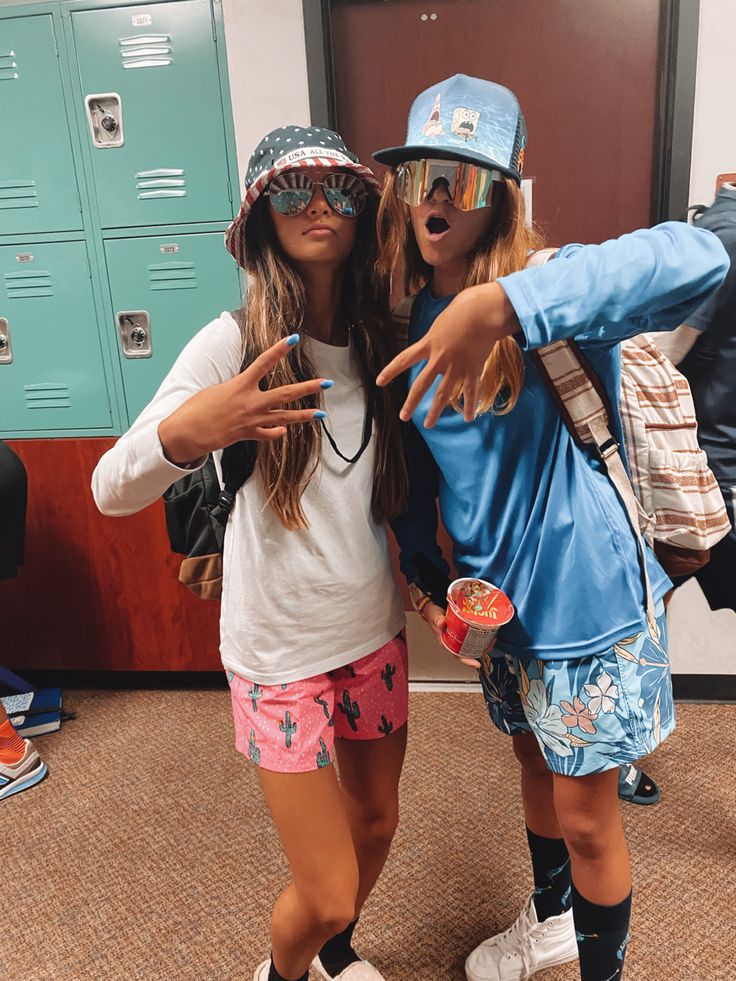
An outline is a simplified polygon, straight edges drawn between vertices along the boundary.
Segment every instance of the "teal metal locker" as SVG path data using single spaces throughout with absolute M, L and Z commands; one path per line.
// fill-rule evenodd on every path
M 25 432 L 43 431 L 110 428 L 112 422 L 89 271 L 89 259 L 85 243 L 78 241 L 0 247 L 0 430 Z
M 52 13 L 46 12 L 28 16 L 13 16 L 0 19 L 0 236 L 41 232 L 82 230 L 82 217 L 57 50 L 59 46 Z
M 101 226 L 106 229 L 230 220 L 232 214 L 224 120 L 220 87 L 213 12 L 209 0 L 181 0 L 169 3 L 72 10 L 71 19 L 83 99 L 83 108 Z
M 0 437 L 76 436 L 120 433 L 143 407 L 190 336 L 222 310 L 241 303 L 240 273 L 223 246 L 222 235 L 233 214 L 230 184 L 238 185 L 220 0 L 153 0 L 145 5 L 124 0 L 51 0 L 4 9 L 0 2 Z M 150 358 L 142 348 L 141 329 L 151 340 Z M 150 331 L 141 326 L 149 314 Z
M 109 240 L 105 243 L 108 269 L 129 421 L 134 419 L 151 398 L 181 350 L 194 334 L 223 311 L 237 308 L 242 303 L 238 268 L 224 248 L 222 233 L 211 233 Z

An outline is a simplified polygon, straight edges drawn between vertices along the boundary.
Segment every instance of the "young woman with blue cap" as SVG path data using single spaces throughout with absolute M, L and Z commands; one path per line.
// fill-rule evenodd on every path
M 508 930 L 480 944 L 465 962 L 468 981 L 523 981 L 545 967 L 579 958 L 582 981 L 610 981 L 622 977 L 632 898 L 630 862 L 618 805 L 618 769 L 650 752 L 674 730 L 675 720 L 662 598 L 672 585 L 647 545 L 645 560 L 655 613 L 649 618 L 637 538 L 600 457 L 575 443 L 537 367 L 534 351 L 559 339 L 574 338 L 595 371 L 613 409 L 612 427 L 622 443 L 618 405 L 621 340 L 641 332 L 674 329 L 719 285 L 728 267 L 726 254 L 714 235 L 675 221 L 597 245 L 566 245 L 544 266 L 524 269 L 529 256 L 542 243 L 525 221 L 521 179 L 526 142 L 525 123 L 516 98 L 507 88 L 459 74 L 424 91 L 412 105 L 405 145 L 380 151 L 375 159 L 390 165 L 379 217 L 382 269 L 392 273 L 402 261 L 407 293 L 416 293 L 409 324 L 409 347 L 378 376 L 382 385 L 408 370 L 411 387 L 400 417 L 408 422 L 409 512 L 395 527 L 401 547 L 401 563 L 420 611 L 439 636 L 444 626 L 442 599 L 448 568 L 437 545 L 436 499 L 453 544 L 457 575 L 489 580 L 510 596 L 517 614 L 500 632 L 492 656 L 476 662 L 492 722 L 512 738 L 521 769 L 521 786 L 535 888 L 519 918 Z

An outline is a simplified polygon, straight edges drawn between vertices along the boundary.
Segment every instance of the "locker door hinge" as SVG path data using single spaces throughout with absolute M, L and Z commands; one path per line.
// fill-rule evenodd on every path
M 214 4 L 211 4 L 210 9 L 211 15 L 212 35 L 214 44 L 217 44 L 216 23 L 215 17 Z
M 231 209 L 232 210 L 233 205 L 233 201 L 231 183 L 229 179 L 227 182 L 227 190 L 229 201 L 230 201 Z

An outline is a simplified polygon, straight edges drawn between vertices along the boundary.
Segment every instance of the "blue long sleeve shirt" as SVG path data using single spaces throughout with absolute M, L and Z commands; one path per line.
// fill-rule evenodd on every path
M 709 232 L 678 222 L 670 222 L 597 245 L 567 245 L 547 265 L 520 271 L 498 279 L 515 310 L 522 329 L 516 337 L 524 357 L 525 379 L 517 405 L 506 415 L 484 414 L 468 425 L 456 411 L 447 408 L 431 431 L 422 427 L 434 395 L 437 381 L 415 411 L 406 443 L 411 492 L 407 513 L 393 526 L 401 549 L 402 571 L 414 581 L 419 554 L 446 570 L 437 542 L 436 498 L 453 546 L 453 559 L 458 575 L 484 578 L 501 587 L 512 600 L 517 614 L 499 635 L 497 650 L 544 660 L 586 658 L 644 627 L 644 590 L 636 542 L 623 506 L 593 448 L 580 448 L 573 440 L 537 368 L 532 351 L 560 338 L 575 338 L 602 382 L 613 410 L 612 431 L 621 443 L 621 424 L 618 409 L 621 370 L 620 341 L 637 333 L 675 329 L 722 282 L 729 260 L 719 240 Z M 409 343 L 419 341 L 454 297 L 436 298 L 428 286 L 417 296 L 412 313 Z M 648 549 L 648 569 L 655 599 L 660 599 L 672 584 Z M 425 365 L 424 361 L 410 370 L 411 383 Z

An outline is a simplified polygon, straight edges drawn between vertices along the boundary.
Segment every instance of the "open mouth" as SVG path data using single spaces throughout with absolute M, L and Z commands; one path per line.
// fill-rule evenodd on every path
M 448 222 L 443 218 L 439 216 L 431 216 L 426 223 L 426 227 L 430 235 L 438 235 L 448 231 L 450 227 Z

